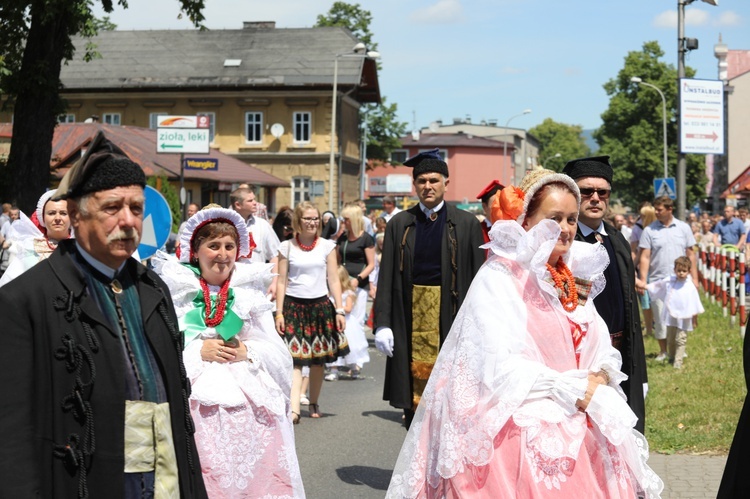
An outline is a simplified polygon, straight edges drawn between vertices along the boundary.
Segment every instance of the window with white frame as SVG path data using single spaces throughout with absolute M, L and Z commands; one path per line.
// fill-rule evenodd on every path
M 309 143 L 311 139 L 311 112 L 294 112 L 293 115 L 294 142 L 300 144 Z
M 75 121 L 75 114 L 69 114 L 71 113 L 67 114 L 63 114 L 59 115 L 57 119 L 58 123 L 74 123 Z
M 121 126 L 121 113 L 103 113 L 102 118 L 102 122 L 106 124 Z
M 408 151 L 404 149 L 396 149 L 391 152 L 391 163 L 398 163 L 403 164 L 407 160 L 408 156 Z
M 149 115 L 149 128 L 152 129 L 157 129 L 158 127 L 158 120 L 160 116 L 166 116 L 169 114 L 166 112 L 151 112 Z
M 246 143 L 254 144 L 258 144 L 262 143 L 263 133 L 263 113 L 255 111 L 245 112 L 246 136 Z
M 209 118 L 209 142 L 212 143 L 214 142 L 215 134 L 215 130 L 216 112 L 200 112 L 195 114 L 198 116 L 205 116 Z
M 310 201 L 310 177 L 292 177 L 292 206 L 296 206 L 303 201 Z

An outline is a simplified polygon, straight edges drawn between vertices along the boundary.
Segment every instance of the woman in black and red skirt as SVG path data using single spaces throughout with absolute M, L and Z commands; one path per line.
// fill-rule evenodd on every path
M 324 364 L 334 362 L 338 357 L 350 353 L 344 332 L 345 326 L 345 314 L 342 305 L 340 284 L 337 275 L 337 259 L 334 242 L 320 237 L 320 211 L 309 202 L 302 202 L 295 208 L 292 222 L 295 233 L 295 237 L 280 244 L 279 251 L 276 326 L 278 333 L 283 336 L 293 358 L 294 368 L 291 399 L 294 422 L 299 422 L 302 373 L 302 366 L 310 366 L 310 395 L 309 414 L 312 419 L 321 417 L 318 401 L 322 385 Z M 329 300 L 329 291 L 335 305 Z

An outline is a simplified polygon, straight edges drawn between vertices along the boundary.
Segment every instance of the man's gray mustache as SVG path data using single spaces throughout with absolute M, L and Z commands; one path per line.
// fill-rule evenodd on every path
M 133 239 L 137 247 L 140 241 L 140 234 L 133 228 L 125 230 L 117 230 L 109 234 L 107 238 L 107 242 L 108 244 L 118 240 L 127 239 Z

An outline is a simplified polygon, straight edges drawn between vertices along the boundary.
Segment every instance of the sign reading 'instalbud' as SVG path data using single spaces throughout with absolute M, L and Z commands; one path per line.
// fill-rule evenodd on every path
M 680 113 L 681 127 L 680 148 L 682 153 L 713 154 L 724 154 L 724 95 L 723 82 L 718 80 L 680 79 Z

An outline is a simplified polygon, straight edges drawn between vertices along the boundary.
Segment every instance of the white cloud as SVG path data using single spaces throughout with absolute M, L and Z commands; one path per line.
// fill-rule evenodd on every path
M 500 71 L 504 74 L 522 74 L 528 72 L 528 69 L 524 68 L 509 67 L 505 67 Z
M 435 24 L 455 23 L 464 20 L 463 7 L 460 0 L 438 0 L 436 3 L 425 8 L 414 11 L 410 17 L 413 21 L 422 23 Z
M 704 26 L 709 24 L 710 16 L 708 12 L 698 9 L 686 9 L 685 16 L 685 26 Z M 656 28 L 677 29 L 677 11 L 666 11 L 655 16 L 651 24 Z
M 686 9 L 685 18 L 685 26 L 704 26 L 709 24 L 710 16 L 708 12 L 703 10 L 697 9 Z
M 740 15 L 732 11 L 725 11 L 720 14 L 716 20 L 714 20 L 713 25 L 717 27 L 729 27 L 738 26 L 742 24 L 742 19 Z
M 582 74 L 581 68 L 575 67 L 568 67 L 563 70 L 563 72 L 564 76 L 569 77 L 573 77 L 578 76 Z

